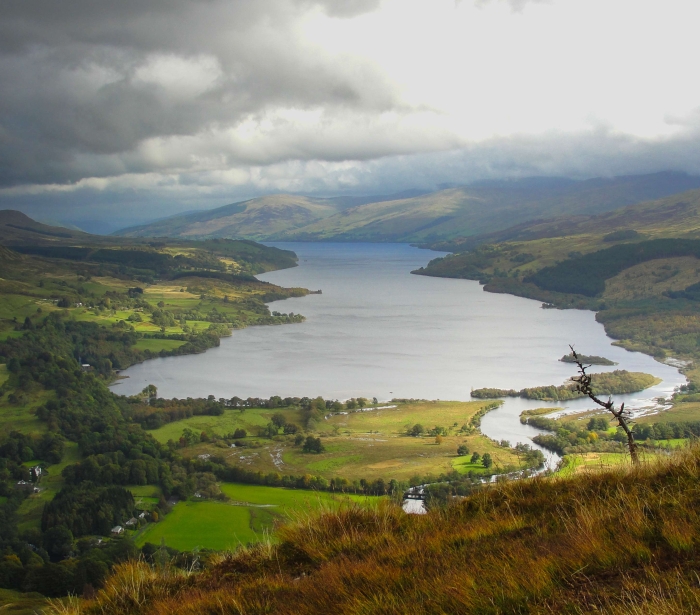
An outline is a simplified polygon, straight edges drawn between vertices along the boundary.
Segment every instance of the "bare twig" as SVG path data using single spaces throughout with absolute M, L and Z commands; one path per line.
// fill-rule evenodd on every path
M 576 383 L 578 391 L 586 395 L 597 404 L 610 412 L 618 422 L 619 426 L 623 429 L 627 437 L 630 456 L 632 461 L 635 465 L 639 463 L 637 448 L 633 434 L 630 428 L 625 414 L 624 403 L 621 404 L 619 410 L 615 410 L 614 403 L 610 397 L 605 402 L 598 398 L 593 392 L 591 384 L 592 379 L 590 375 L 586 373 L 586 369 L 591 366 L 584 366 L 573 347 L 570 345 L 571 352 L 579 371 L 579 376 L 571 379 Z

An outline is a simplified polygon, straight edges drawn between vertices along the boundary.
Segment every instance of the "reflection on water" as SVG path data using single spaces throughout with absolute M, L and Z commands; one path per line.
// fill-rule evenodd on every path
M 315 396 L 343 399 L 360 396 L 385 400 L 394 397 L 436 399 L 469 400 L 471 388 L 486 387 L 519 388 L 549 384 L 560 384 L 575 373 L 575 367 L 558 361 L 572 343 L 584 354 L 605 356 L 619 363 L 618 367 L 595 367 L 596 372 L 619 368 L 652 373 L 665 381 L 644 396 L 631 396 L 637 405 L 652 397 L 667 396 L 683 379 L 674 368 L 658 363 L 650 357 L 613 346 L 592 312 L 576 310 L 542 310 L 539 302 L 501 294 L 485 293 L 477 282 L 416 276 L 409 273 L 439 254 L 400 244 L 291 243 L 274 245 L 294 250 L 300 258 L 299 267 L 265 274 L 259 278 L 282 285 L 321 289 L 324 293 L 274 303 L 274 310 L 305 314 L 305 324 L 253 327 L 238 331 L 204 354 L 151 360 L 124 371 L 129 378 L 112 387 L 116 393 L 133 394 L 154 383 L 163 397 L 208 396 L 224 397 Z M 497 440 L 526 443 L 537 430 L 520 424 L 518 417 L 523 409 L 546 404 L 510 398 L 501 409 L 487 414 L 481 423 L 484 433 Z M 590 407 L 590 401 L 567 402 L 567 407 Z

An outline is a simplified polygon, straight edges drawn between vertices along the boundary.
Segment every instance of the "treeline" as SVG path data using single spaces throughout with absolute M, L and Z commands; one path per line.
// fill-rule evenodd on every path
M 657 239 L 642 242 L 618 245 L 599 251 L 568 259 L 553 266 L 543 268 L 532 275 L 524 278 L 524 282 L 532 282 L 540 288 L 556 292 L 578 294 L 591 297 L 601 294 L 605 289 L 605 281 L 615 276 L 625 269 L 650 260 L 683 256 L 691 256 L 700 257 L 700 240 L 684 239 Z
M 606 417 L 592 417 L 585 426 L 570 421 L 560 421 L 540 416 L 529 416 L 521 415 L 521 422 L 552 432 L 551 434 L 541 434 L 534 437 L 534 442 L 561 455 L 588 452 L 614 452 L 623 450 L 628 440 L 625 432 L 619 427 L 613 431 L 609 430 L 610 424 Z M 635 424 L 632 429 L 635 439 L 643 446 L 646 441 L 654 441 L 685 438 L 692 438 L 700 436 L 700 421 L 693 422 L 677 422 L 646 424 Z
M 151 398 L 149 405 L 144 404 L 140 398 L 134 396 L 130 400 L 131 405 L 135 407 L 130 416 L 131 420 L 139 424 L 146 430 L 156 429 L 168 423 L 196 416 L 219 416 L 223 414 L 226 407 L 230 407 L 225 400 L 215 400 L 213 395 L 209 399 L 193 398 L 168 400 L 161 398 Z
M 625 370 L 616 370 L 606 373 L 592 374 L 592 388 L 595 395 L 627 394 L 641 391 L 655 384 L 657 380 L 654 376 L 640 372 L 629 372 Z M 573 381 L 559 386 L 552 385 L 546 386 L 525 388 L 518 391 L 513 389 L 483 388 L 471 391 L 471 397 L 482 399 L 504 397 L 519 397 L 527 399 L 546 401 L 564 401 L 579 398 L 584 396 L 576 390 L 576 385 Z

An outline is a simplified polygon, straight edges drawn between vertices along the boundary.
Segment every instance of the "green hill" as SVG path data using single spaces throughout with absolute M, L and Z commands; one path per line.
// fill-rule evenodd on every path
M 421 195 L 360 199 L 319 199 L 290 195 L 267 196 L 205 212 L 176 217 L 121 231 L 116 234 L 130 236 L 239 237 L 263 240 L 409 242 L 428 243 L 491 233 L 536 220 L 574 214 L 593 215 L 649 199 L 654 199 L 700 187 L 700 178 L 676 173 L 659 174 L 579 181 L 557 178 L 534 178 L 506 181 L 487 181 Z

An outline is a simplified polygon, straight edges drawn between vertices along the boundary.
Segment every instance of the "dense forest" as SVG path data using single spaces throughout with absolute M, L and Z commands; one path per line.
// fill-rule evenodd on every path
M 543 268 L 531 275 L 524 278 L 524 282 L 531 282 L 543 289 L 556 292 L 577 294 L 593 297 L 602 293 L 605 289 L 605 281 L 630 267 L 650 260 L 682 256 L 691 256 L 700 257 L 700 240 L 682 239 L 658 239 L 617 245 L 607 249 L 568 259 L 550 267 Z

